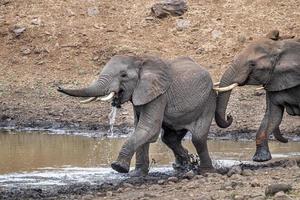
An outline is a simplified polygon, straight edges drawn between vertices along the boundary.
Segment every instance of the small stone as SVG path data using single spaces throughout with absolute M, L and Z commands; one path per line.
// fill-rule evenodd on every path
M 293 199 L 282 191 L 278 192 L 275 194 L 275 195 L 273 199 L 276 200 L 293 200 Z
M 26 28 L 24 27 L 16 26 L 12 29 L 14 30 L 12 30 L 16 37 L 20 36 L 21 34 L 25 32 Z
M 160 18 L 164 18 L 170 15 L 175 16 L 179 16 L 184 14 L 187 10 L 187 5 L 185 0 L 164 0 L 159 3 L 154 4 L 151 8 L 151 12 L 153 13 L 155 17 Z
M 233 199 L 236 200 L 244 200 L 246 198 L 242 195 L 235 195 Z
M 192 179 L 195 175 L 193 171 L 191 170 L 189 171 L 183 175 L 183 178 Z
M 205 177 L 202 175 L 195 175 L 194 178 L 197 179 L 203 179 Z
M 152 193 L 146 192 L 145 192 L 143 196 L 146 197 L 154 198 L 159 197 L 157 195 Z
M 27 48 L 28 47 L 23 47 L 21 50 L 21 54 L 24 55 L 29 55 L 31 53 L 31 49 Z
M 298 165 L 296 160 L 291 160 L 293 159 L 289 160 L 285 163 L 285 167 L 292 168 L 296 167 L 297 169 L 298 167 Z
M 240 43 L 244 43 L 246 41 L 246 37 L 242 35 L 240 35 L 239 37 L 238 35 L 238 40 Z
M 37 26 L 41 25 L 41 19 L 39 18 L 35 18 L 31 20 L 31 24 L 33 25 L 37 25 Z
M 113 192 L 111 191 L 107 191 L 106 194 L 107 197 L 112 197 L 113 196 Z
M 213 198 L 210 196 L 206 195 L 202 195 L 198 198 L 196 199 L 203 200 L 210 200 Z
M 217 30 L 213 30 L 211 34 L 212 34 L 212 38 L 215 39 L 216 39 L 220 38 L 223 34 L 221 31 Z
M 241 174 L 242 172 L 242 170 L 240 166 L 238 165 L 231 167 L 228 172 L 227 175 L 229 177 L 230 177 L 234 174 Z
M 198 54 L 202 54 L 205 50 L 205 49 L 201 47 L 197 49 L 195 53 Z
M 186 29 L 190 27 L 190 21 L 189 20 L 179 19 L 177 20 L 176 21 L 176 29 L 179 31 L 184 31 L 182 30 Z
M 242 171 L 242 175 L 245 176 L 252 176 L 253 175 L 253 171 L 248 169 L 246 169 Z
M 288 184 L 272 184 L 268 186 L 267 186 L 265 191 L 265 195 L 268 196 L 270 196 L 276 194 L 276 193 L 281 191 L 286 192 L 290 191 L 292 188 L 292 186 Z
M 260 184 L 257 179 L 253 180 L 251 183 L 251 187 L 260 187 Z
M 158 180 L 158 182 L 157 182 L 159 185 L 163 185 L 165 181 L 166 180 Z
M 86 200 L 90 200 L 94 198 L 94 196 L 92 195 L 86 195 L 81 199 Z
M 123 186 L 127 188 L 133 188 L 134 186 L 132 184 L 128 183 L 123 183 Z
M 178 180 L 178 178 L 176 177 L 169 177 L 167 180 L 170 182 L 177 182 Z
M 162 186 L 160 186 L 156 184 L 153 185 L 148 188 L 150 191 L 154 191 L 162 188 L 160 187 Z
M 117 191 L 119 193 L 121 193 L 125 190 L 122 188 L 118 188 Z
M 149 16 L 145 18 L 146 21 L 150 21 L 154 20 L 154 17 Z
M 99 14 L 99 12 L 98 8 L 94 7 L 90 7 L 90 9 L 89 7 L 87 11 L 88 15 L 89 16 L 95 16 Z

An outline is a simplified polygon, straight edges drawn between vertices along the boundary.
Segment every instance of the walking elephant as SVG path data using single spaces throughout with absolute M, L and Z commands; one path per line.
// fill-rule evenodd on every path
M 135 130 L 122 147 L 117 159 L 110 166 L 115 170 L 122 173 L 129 172 L 130 163 L 133 155 L 136 153 L 136 164 L 135 169 L 132 173 L 135 175 L 144 175 L 148 173 L 149 167 L 149 143 L 156 141 L 161 130 L 163 128 L 162 140 L 174 153 L 177 167 L 183 167 L 190 163 L 190 159 L 187 150 L 182 146 L 181 140 L 189 130 L 192 134 L 192 141 L 196 149 L 200 159 L 200 168 L 205 169 L 213 169 L 207 146 L 207 137 L 211 122 L 214 116 L 216 99 L 216 93 L 213 89 L 213 84 L 209 73 L 190 58 L 186 57 L 181 57 L 171 61 L 167 61 L 156 57 L 118 56 L 111 57 L 109 62 L 105 65 L 97 80 L 93 82 L 90 86 L 80 89 L 65 89 L 59 86 L 58 91 L 71 96 L 80 97 L 92 97 L 89 101 L 102 96 L 102 100 L 113 99 L 113 104 L 117 106 L 129 101 L 133 104 L 135 121 Z
M 269 134 L 273 133 L 276 139 L 282 142 L 287 142 L 287 139 L 283 137 L 280 131 L 279 126 L 282 120 L 284 109 L 289 115 L 296 116 L 300 116 L 300 44 L 299 40 L 293 39 L 285 39 L 276 41 L 268 38 L 264 38 L 250 44 L 239 54 L 235 58 L 232 63 L 222 76 L 220 83 L 219 93 L 217 98 L 217 102 L 215 118 L 217 124 L 221 127 L 226 128 L 232 123 L 233 118 L 229 114 L 226 118 L 226 110 L 232 89 L 236 86 L 251 85 L 262 85 L 266 91 L 266 109 L 264 117 L 258 130 L 256 136 L 256 152 L 252 160 L 261 162 L 272 159 L 268 144 L 268 138 Z

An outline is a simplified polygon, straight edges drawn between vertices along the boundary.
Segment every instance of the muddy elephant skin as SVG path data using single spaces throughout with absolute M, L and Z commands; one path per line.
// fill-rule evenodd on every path
M 299 40 L 293 39 L 288 39 L 274 40 L 265 38 L 253 42 L 246 47 L 241 53 L 236 56 L 232 63 L 222 76 L 220 83 L 220 88 L 235 84 L 240 86 L 247 85 L 262 85 L 266 91 L 266 109 L 264 117 L 257 132 L 256 139 L 256 152 L 252 159 L 255 161 L 266 161 L 272 159 L 268 144 L 268 140 L 269 134 L 273 133 L 276 139 L 282 142 L 287 142 L 287 139 L 283 137 L 280 131 L 279 126 L 282 120 L 284 109 L 289 115 L 296 116 L 300 116 L 300 44 Z M 231 90 L 218 94 L 216 112 L 215 118 L 218 125 L 224 128 L 230 126 L 232 119 L 231 115 L 226 117 L 226 109 L 230 96 Z
M 58 88 L 58 91 L 76 97 L 98 97 L 110 94 L 113 94 L 113 102 L 117 102 L 121 104 L 128 101 L 132 102 L 135 115 L 135 130 L 122 147 L 116 161 L 111 164 L 112 168 L 118 172 L 125 173 L 129 172 L 130 163 L 133 155 L 136 153 L 136 167 L 131 174 L 138 175 L 147 174 L 149 169 L 149 143 L 156 141 L 161 130 L 163 128 L 162 141 L 174 152 L 177 167 L 183 167 L 189 164 L 190 160 L 187 150 L 182 146 L 181 141 L 188 130 L 192 133 L 192 141 L 200 158 L 201 163 L 200 168 L 205 169 L 212 169 L 212 165 L 207 146 L 207 136 L 215 111 L 216 93 L 213 89 L 213 84 L 209 73 L 190 58 L 186 57 L 181 57 L 171 61 L 163 60 L 159 58 L 153 57 L 121 56 L 114 56 L 104 67 L 97 80 L 88 87 L 80 89 L 70 89 Z

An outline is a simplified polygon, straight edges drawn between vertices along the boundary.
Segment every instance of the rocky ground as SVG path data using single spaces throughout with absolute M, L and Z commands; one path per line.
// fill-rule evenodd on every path
M 270 30 L 277 29 L 285 35 L 300 35 L 300 4 L 298 0 L 213 0 L 209 1 L 189 0 L 187 13 L 180 17 L 168 17 L 164 19 L 157 19 L 150 14 L 150 8 L 157 0 L 67 0 L 61 1 L 49 0 L 45 1 L 25 0 L 0 0 L 0 127 L 9 126 L 19 128 L 29 127 L 34 128 L 45 128 L 94 130 L 105 129 L 108 123 L 107 115 L 110 111 L 109 103 L 96 103 L 81 105 L 78 99 L 67 97 L 55 91 L 58 85 L 79 87 L 92 81 L 108 59 L 115 54 L 125 54 L 129 53 L 155 55 L 168 59 L 186 55 L 191 57 L 209 70 L 214 80 L 217 81 L 235 55 L 248 43 L 267 34 Z M 190 180 L 186 179 L 163 181 L 153 184 L 147 181 L 136 186 L 125 185 L 115 190 L 106 189 L 102 192 L 94 190 L 91 194 L 84 196 L 73 196 L 74 199 L 91 199 L 95 198 L 122 199 L 266 199 L 264 192 L 268 184 L 281 183 L 291 184 L 293 189 L 287 194 L 290 198 L 299 199 L 300 192 L 299 177 L 299 168 L 295 165 L 288 168 L 268 168 L 250 171 L 242 175 L 234 175 L 229 178 L 215 173 L 195 177 Z M 263 91 L 257 94 L 252 87 L 244 87 L 235 90 L 230 101 L 229 110 L 235 119 L 231 127 L 225 130 L 219 129 L 214 122 L 210 131 L 216 134 L 227 133 L 253 132 L 257 129 L 264 114 L 265 96 Z M 300 117 L 285 116 L 281 128 L 283 133 L 300 134 Z M 119 112 L 116 122 L 119 127 L 132 126 L 132 109 L 130 104 L 125 104 Z M 290 199 L 287 197 L 282 197 L 278 194 L 276 199 Z
M 243 164 L 228 168 L 223 168 L 215 173 L 201 173 L 197 175 L 190 171 L 184 174 L 179 175 L 152 173 L 145 177 L 135 177 L 129 178 L 123 181 L 118 181 L 111 183 L 105 183 L 97 185 L 83 184 L 75 184 L 64 186 L 58 186 L 54 188 L 40 187 L 42 188 L 12 188 L 10 189 L 0 188 L 0 199 L 75 199 L 85 200 L 110 199 L 126 199 L 130 200 L 143 199 L 187 199 L 210 200 L 228 199 L 229 200 L 261 200 L 270 199 L 283 200 L 300 199 L 300 171 L 299 169 L 300 159 L 288 160 L 272 161 L 262 164 Z
M 221 75 L 236 53 L 242 49 L 244 45 L 257 38 L 262 37 L 271 30 L 277 29 L 285 35 L 300 35 L 300 28 L 298 23 L 300 19 L 298 0 L 284 0 L 274 1 L 270 0 L 256 1 L 241 0 L 235 1 L 222 0 L 204 1 L 192 0 L 188 1 L 188 10 L 182 17 L 168 17 L 161 20 L 151 16 L 150 9 L 156 0 L 128 0 L 124 1 L 114 0 L 105 0 L 101 1 L 91 0 L 67 0 L 58 2 L 53 0 L 44 1 L 0 0 L 0 77 L 0 126 L 55 128 L 68 128 L 88 130 L 99 129 L 108 123 L 107 117 L 111 106 L 107 103 L 94 103 L 87 105 L 81 105 L 78 100 L 55 92 L 58 85 L 79 87 L 85 85 L 92 81 L 108 59 L 115 54 L 124 54 L 128 53 L 154 55 L 169 59 L 185 55 L 190 56 L 209 70 L 214 80 L 218 81 Z M 256 97 L 253 87 L 243 87 L 234 91 L 229 106 L 229 111 L 235 119 L 231 127 L 225 130 L 219 129 L 214 122 L 210 131 L 215 133 L 232 132 L 248 132 L 255 131 L 259 125 L 264 113 L 265 96 L 263 91 Z M 299 134 L 300 121 L 298 117 L 285 116 L 281 128 L 284 133 L 290 133 Z M 131 105 L 127 104 L 120 111 L 116 121 L 118 125 L 132 126 L 132 110 Z

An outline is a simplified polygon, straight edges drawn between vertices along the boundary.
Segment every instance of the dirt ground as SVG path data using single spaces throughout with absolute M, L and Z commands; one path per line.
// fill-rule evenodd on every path
M 155 55 L 168 59 L 186 55 L 191 57 L 210 71 L 214 81 L 218 81 L 221 75 L 236 53 L 242 49 L 244 45 L 256 38 L 262 37 L 271 30 L 278 29 L 284 35 L 300 35 L 299 23 L 300 19 L 300 2 L 296 0 L 281 0 L 277 1 L 267 0 L 240 0 L 236 1 L 222 0 L 203 1 L 193 0 L 188 1 L 188 10 L 182 17 L 171 17 L 161 20 L 150 17 L 150 7 L 157 1 L 153 0 L 105 0 L 101 1 L 91 0 L 40 1 L 28 0 L 0 0 L 0 77 L 0 126 L 59 128 L 70 128 L 97 129 L 101 126 L 109 124 L 107 117 L 111 106 L 107 103 L 94 103 L 86 105 L 80 104 L 78 99 L 59 94 L 56 90 L 57 85 L 72 86 L 81 86 L 86 85 L 94 79 L 101 68 L 112 55 L 128 53 Z M 218 129 L 214 122 L 210 131 L 215 132 L 233 131 L 240 132 L 255 131 L 259 125 L 264 113 L 265 95 L 255 96 L 254 87 L 245 87 L 234 90 L 228 110 L 234 117 L 234 122 L 230 128 L 224 130 Z M 300 133 L 300 118 L 286 116 L 281 126 L 284 132 Z M 118 125 L 127 124 L 132 125 L 132 107 L 128 104 L 121 109 L 116 121 Z M 181 19 L 189 21 L 189 27 L 179 31 L 176 22 Z
M 189 56 L 208 69 L 216 83 L 232 59 L 245 45 L 255 39 L 266 35 L 270 30 L 278 29 L 282 34 L 300 36 L 300 0 L 212 0 L 208 1 L 188 0 L 188 10 L 182 17 L 170 17 L 160 20 L 150 16 L 150 8 L 157 0 L 68 0 L 61 1 L 49 0 L 45 1 L 25 0 L 0 0 L 0 126 L 52 128 L 71 128 L 89 130 L 97 130 L 109 123 L 107 117 L 111 106 L 107 103 L 92 103 L 84 106 L 76 99 L 61 94 L 56 91 L 58 85 L 79 87 L 91 82 L 109 58 L 114 55 L 131 53 L 138 54 L 156 55 L 169 60 L 178 56 Z M 166 183 L 162 185 L 142 186 L 133 193 L 131 188 L 107 194 L 107 199 L 159 198 L 164 199 L 247 199 L 235 197 L 250 194 L 249 199 L 259 199 L 264 190 L 266 184 L 281 181 L 295 184 L 296 192 L 290 193 L 294 200 L 299 193 L 299 169 L 277 169 L 256 171 L 250 176 L 239 176 L 228 179 L 224 176 L 212 175 L 202 178 L 176 183 Z M 233 115 L 234 121 L 230 128 L 223 130 L 212 124 L 211 131 L 215 133 L 232 132 L 251 132 L 257 130 L 264 113 L 265 101 L 265 94 L 255 95 L 254 86 L 235 89 L 232 95 L 228 111 Z M 300 117 L 285 116 L 281 128 L 283 133 L 300 134 Z M 131 104 L 125 104 L 119 112 L 115 123 L 120 126 L 131 126 L 133 120 Z M 189 25 L 181 30 L 177 24 L 178 20 L 187 20 Z M 258 184 L 251 185 L 256 179 Z

